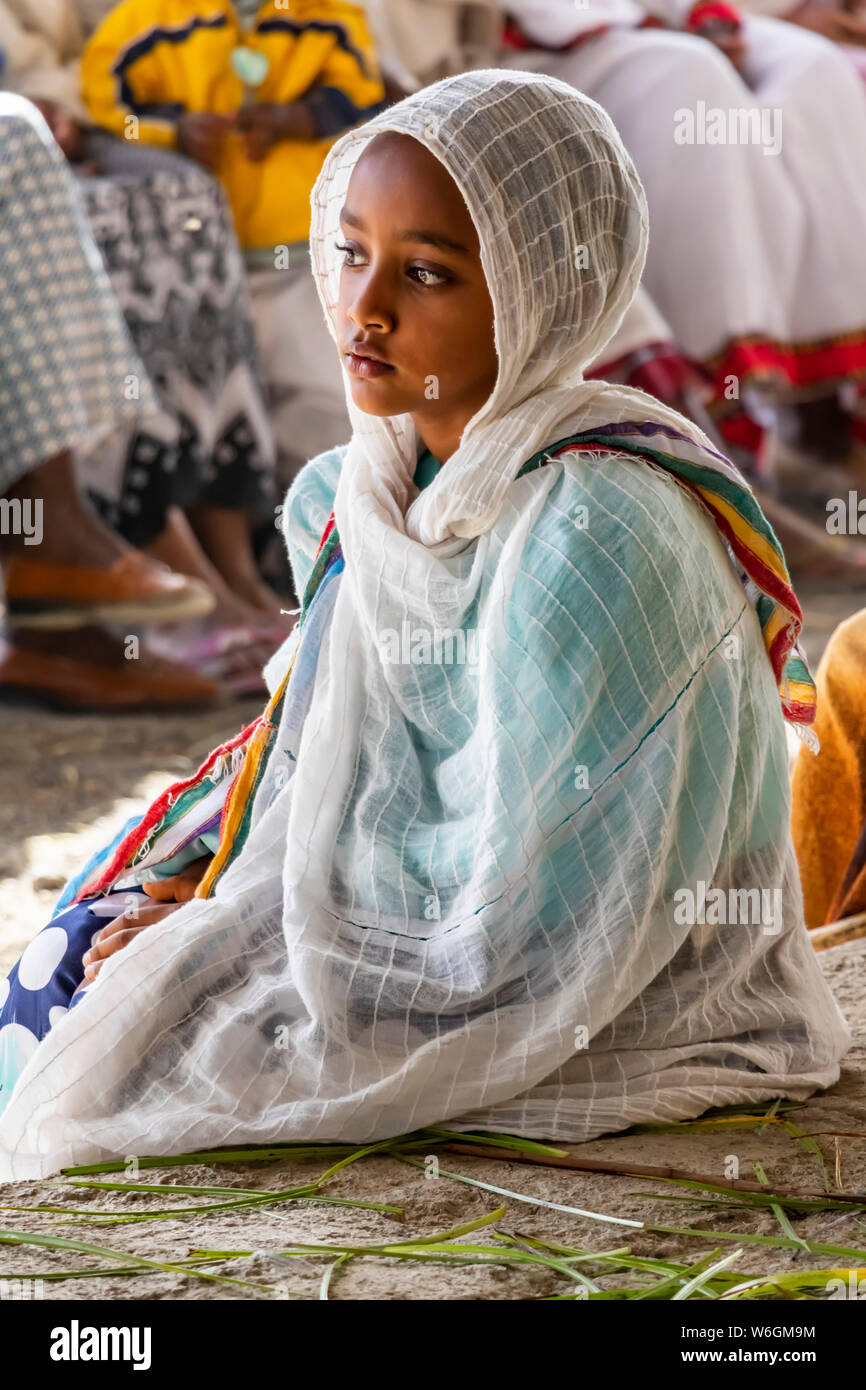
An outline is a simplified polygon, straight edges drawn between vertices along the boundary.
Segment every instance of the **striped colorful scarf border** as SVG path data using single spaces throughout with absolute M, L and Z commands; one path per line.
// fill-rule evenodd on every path
M 131 869 L 143 856 L 151 839 L 177 821 L 192 806 L 210 791 L 207 780 L 219 761 L 245 745 L 261 721 L 261 717 L 211 752 L 193 775 L 170 785 L 151 805 L 144 816 L 119 843 L 109 861 L 99 870 L 98 875 L 84 883 L 75 897 L 75 902 L 106 892 L 125 869 Z

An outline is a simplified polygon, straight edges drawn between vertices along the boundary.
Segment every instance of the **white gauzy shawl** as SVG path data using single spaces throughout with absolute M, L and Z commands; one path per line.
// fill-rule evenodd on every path
M 351 172 L 366 143 L 382 130 L 404 131 L 428 146 L 454 179 L 476 224 L 494 306 L 499 379 L 435 481 L 419 494 L 412 483 L 418 444 L 410 419 L 352 416 L 353 441 L 303 469 L 286 502 L 286 527 L 297 583 L 303 589 L 332 504 L 344 553 L 272 670 L 295 663 L 245 845 L 214 890 L 141 934 L 106 964 L 96 984 L 35 1050 L 0 1124 L 0 1176 L 33 1176 L 81 1161 L 279 1140 L 373 1140 L 436 1123 L 576 1141 L 642 1121 L 693 1116 L 710 1106 L 809 1094 L 836 1081 L 848 1034 L 809 945 L 788 828 L 787 757 L 778 695 L 755 611 L 718 533 L 692 495 L 661 470 L 620 452 L 567 452 L 514 481 L 525 460 L 579 430 L 624 421 L 649 422 L 706 444 L 695 427 L 641 393 L 582 379 L 582 370 L 615 330 L 639 282 L 648 231 L 643 190 L 610 120 L 598 106 L 557 81 L 511 72 L 477 72 L 424 89 L 334 145 L 313 193 L 313 257 L 323 303 L 332 327 L 339 272 L 338 219 Z

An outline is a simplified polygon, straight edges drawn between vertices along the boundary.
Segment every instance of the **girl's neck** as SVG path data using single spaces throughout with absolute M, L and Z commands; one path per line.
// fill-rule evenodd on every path
M 466 421 L 457 428 L 450 422 L 439 425 L 431 421 L 423 421 L 413 413 L 412 418 L 419 438 L 425 447 L 440 464 L 444 464 L 459 447 Z

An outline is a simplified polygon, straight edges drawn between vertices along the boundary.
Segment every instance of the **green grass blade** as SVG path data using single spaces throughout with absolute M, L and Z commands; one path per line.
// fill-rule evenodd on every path
M 602 1261 L 627 1268 L 665 1274 L 687 1272 L 689 1266 L 667 1260 L 633 1256 L 627 1246 L 619 1250 L 596 1252 L 585 1251 L 584 1258 Z M 577 1254 L 568 1247 L 555 1242 L 521 1233 L 521 1238 L 527 1243 L 570 1258 L 577 1258 Z
M 373 1154 L 386 1154 L 393 1146 L 396 1140 L 386 1140 L 358 1148 L 335 1163 L 324 1172 L 316 1181 L 316 1186 L 320 1186 L 329 1181 L 335 1174 L 356 1161 Z
M 601 1291 L 598 1285 L 580 1270 L 572 1268 L 571 1265 L 550 1255 L 543 1255 L 523 1241 L 521 1237 L 497 1230 L 492 1233 L 498 1239 L 509 1243 L 517 1248 L 529 1253 L 533 1260 L 545 1265 L 579 1283 L 586 1288 L 597 1293 Z
M 185 1185 L 169 1183 L 116 1183 L 85 1180 L 64 1183 L 62 1187 L 84 1188 L 108 1191 L 131 1192 L 143 1192 L 160 1194 L 205 1195 L 217 1195 L 223 1197 L 230 1193 L 238 1197 L 257 1197 L 262 1195 L 262 1189 L 248 1189 L 231 1187 L 227 1185 Z M 298 1193 L 314 1190 L 315 1185 L 311 1183 L 293 1190 Z
M 45 1205 L 23 1206 L 0 1205 L 0 1211 L 35 1212 L 62 1215 L 75 1219 L 78 1224 L 83 1222 L 101 1226 L 107 1225 L 138 1224 L 150 1221 L 179 1219 L 223 1213 L 229 1211 L 283 1204 L 290 1202 L 302 1204 L 315 1203 L 378 1211 L 402 1221 L 405 1215 L 404 1209 L 384 1203 L 373 1203 L 345 1198 L 331 1198 L 315 1193 L 302 1195 L 273 1193 L 265 1196 L 184 1207 L 158 1209 L 125 1213 L 116 1210 L 82 1209 Z
M 788 1197 L 784 1193 L 754 1192 L 730 1188 L 722 1184 L 715 1184 L 704 1180 L 669 1177 L 653 1177 L 652 1181 L 725 1196 L 732 1202 L 737 1202 L 747 1206 L 768 1207 L 775 1203 L 796 1210 L 822 1211 L 827 1210 L 864 1210 L 864 1202 L 840 1194 L 829 1196 L 825 1199 Z M 663 1194 L 644 1194 L 659 1196 Z
M 270 1162 L 335 1157 L 339 1154 L 350 1154 L 357 1151 L 357 1145 L 318 1145 L 289 1144 L 277 1146 L 258 1146 L 241 1149 L 221 1149 L 166 1156 L 142 1156 L 137 1158 L 136 1165 L 138 1169 L 159 1168 L 205 1164 Z M 85 1176 L 127 1171 L 127 1160 L 119 1159 L 96 1164 L 72 1166 L 59 1170 L 63 1176 Z
M 672 1301 L 683 1301 L 690 1298 L 692 1294 L 698 1290 L 709 1281 L 719 1272 L 726 1269 L 744 1254 L 742 1249 L 736 1249 L 728 1255 L 714 1263 L 705 1271 L 696 1275 L 686 1283 L 673 1296 Z
M 217 1149 L 165 1156 L 142 1156 L 137 1159 L 137 1168 L 159 1168 L 199 1164 L 244 1163 L 302 1160 L 321 1157 L 337 1159 L 348 1156 L 353 1161 L 369 1152 L 386 1152 L 394 1146 L 420 1148 L 449 1142 L 464 1142 L 548 1156 L 564 1156 L 567 1151 L 516 1136 L 469 1133 L 434 1128 L 411 1132 L 362 1148 L 356 1144 L 292 1144 L 251 1146 L 239 1149 Z M 84 1176 L 126 1171 L 127 1160 L 119 1159 L 94 1164 L 70 1166 L 60 1170 L 63 1176 Z
M 800 1240 L 780 1237 L 764 1236 L 740 1232 L 709 1231 L 698 1228 L 675 1228 L 647 1223 L 645 1228 L 647 1232 L 659 1233 L 669 1235 L 693 1236 L 701 1239 L 719 1241 L 729 1240 L 765 1246 L 769 1248 L 802 1249 Z M 828 1254 L 844 1258 L 850 1258 L 866 1264 L 866 1251 L 846 1247 L 842 1247 L 807 1239 L 804 1243 L 810 1254 Z
M 746 1208 L 765 1209 L 784 1203 L 785 1208 L 799 1213 L 844 1211 L 853 1212 L 866 1209 L 863 1204 L 853 1203 L 848 1198 L 806 1199 L 796 1199 L 769 1194 L 743 1193 L 721 1189 L 718 1194 L 658 1193 L 643 1191 L 630 1192 L 628 1196 L 662 1201 L 691 1203 L 698 1206 L 735 1210 Z M 660 1182 L 680 1182 L 686 1180 L 672 1179 L 653 1179 Z
M 808 1135 L 799 1127 L 790 1120 L 784 1120 L 784 1127 L 787 1133 L 803 1146 L 815 1161 L 818 1171 L 821 1183 L 825 1191 L 829 1193 L 831 1189 L 830 1177 L 822 1150 L 815 1139 Z
M 635 1301 L 668 1299 L 691 1278 L 707 1270 L 721 1250 L 715 1249 L 693 1264 L 679 1266 L 669 1274 L 637 1294 Z
M 207 1273 L 194 1268 L 165 1261 L 156 1261 L 97 1244 L 46 1234 L 17 1232 L 0 1229 L 0 1244 L 34 1245 L 52 1249 L 59 1249 L 135 1263 L 147 1269 L 165 1272 L 178 1272 L 211 1282 L 228 1283 L 254 1289 L 260 1292 L 268 1292 L 267 1287 L 247 1281 Z
M 762 1124 L 758 1131 L 759 1135 L 770 1123 L 778 1123 L 782 1120 L 778 1112 L 781 1105 L 781 1098 L 777 1098 L 772 1104 L 764 1116 Z
M 161 1271 L 142 1267 L 139 1263 L 112 1267 L 102 1267 L 91 1270 L 44 1270 L 21 1272 L 4 1272 L 2 1277 L 7 1280 L 16 1279 L 39 1279 L 45 1281 L 61 1282 L 70 1279 L 82 1279 L 124 1276 L 147 1276 Z M 195 1267 L 202 1263 L 218 1261 L 203 1261 L 199 1258 L 186 1259 L 182 1258 L 173 1262 L 178 1267 Z
M 390 1243 L 389 1248 L 393 1248 L 395 1244 L 410 1244 L 414 1246 L 433 1244 L 442 1244 L 460 1236 L 475 1231 L 492 1224 L 503 1216 L 506 1211 L 506 1207 L 499 1207 L 494 1211 L 470 1221 L 463 1223 L 448 1230 L 428 1237 L 421 1237 L 408 1242 Z
M 238 1198 L 250 1198 L 267 1202 L 268 1190 L 256 1189 L 242 1189 L 225 1186 L 188 1186 L 171 1184 L 107 1183 L 88 1181 L 79 1181 L 68 1184 L 73 1187 L 92 1188 L 117 1191 L 134 1191 L 161 1194 L 181 1193 L 224 1196 L 229 1193 Z M 275 1201 L 306 1200 L 370 1210 L 377 1210 L 401 1220 L 405 1217 L 404 1209 L 387 1203 L 368 1202 L 345 1198 L 326 1197 L 319 1194 L 318 1189 L 320 1179 L 297 1188 L 281 1192 L 275 1190 L 272 1194 Z M 177 1209 L 177 1213 L 214 1210 L 218 1204 L 199 1208 Z
M 353 1257 L 350 1255 L 342 1255 L 335 1260 L 328 1266 L 323 1275 L 320 1287 L 319 1300 L 329 1301 L 329 1290 L 334 1277 L 341 1267 L 345 1265 Z
M 567 1157 L 568 1151 L 516 1136 L 483 1132 L 469 1132 L 453 1131 L 437 1127 L 432 1127 L 423 1132 L 438 1142 L 463 1143 L 488 1146 L 494 1149 L 498 1148 L 542 1156 Z
M 780 1204 L 774 1202 L 770 1207 L 778 1222 L 784 1236 L 800 1245 L 802 1249 L 807 1250 L 808 1248 L 805 1243 L 795 1232 L 785 1212 Z M 769 1180 L 762 1165 L 758 1162 L 754 1162 L 753 1167 L 758 1180 L 765 1186 L 769 1186 Z
M 488 1191 L 496 1195 L 508 1197 L 528 1204 L 562 1212 L 603 1222 L 642 1230 L 644 1223 L 639 1221 L 614 1217 L 543 1200 L 534 1198 L 475 1179 L 443 1169 L 439 1169 L 439 1175 Z M 393 1156 L 417 1168 L 424 1169 L 424 1163 L 397 1153 Z
M 846 1267 L 823 1270 L 801 1271 L 754 1278 L 735 1286 L 724 1296 L 725 1300 L 757 1297 L 761 1291 L 771 1286 L 779 1289 L 798 1291 L 812 1287 L 825 1288 L 832 1280 L 841 1279 L 847 1287 L 851 1275 L 855 1275 L 855 1287 L 861 1276 L 866 1275 L 866 1269 L 851 1269 Z

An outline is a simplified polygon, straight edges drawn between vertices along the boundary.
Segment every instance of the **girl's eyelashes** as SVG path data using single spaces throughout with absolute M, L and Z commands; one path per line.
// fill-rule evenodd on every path
M 356 266 L 362 263 L 360 248 L 354 244 L 344 244 L 337 242 L 335 245 L 335 249 L 343 254 L 343 265 L 350 267 Z
M 408 274 L 414 278 L 418 277 L 415 282 L 423 286 L 432 288 L 449 282 L 453 278 L 444 272 L 420 265 L 409 266 Z
M 418 264 L 407 267 L 407 276 L 416 284 L 426 288 L 435 288 L 451 282 L 455 278 L 444 270 Z M 355 243 L 349 242 L 345 243 L 335 242 L 335 249 L 343 255 L 342 264 L 349 268 L 357 268 L 367 263 L 362 249 Z

